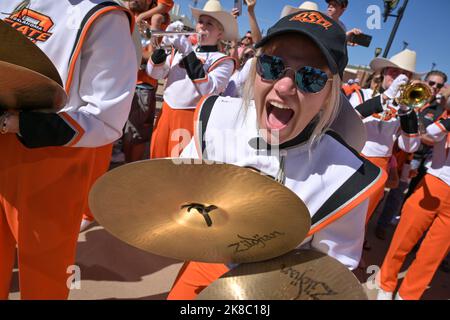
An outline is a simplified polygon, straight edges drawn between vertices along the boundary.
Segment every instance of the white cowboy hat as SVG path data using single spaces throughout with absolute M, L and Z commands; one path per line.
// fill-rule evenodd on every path
M 219 21 L 222 25 L 224 29 L 223 40 L 228 40 L 230 41 L 237 40 L 239 36 L 238 31 L 238 25 L 236 20 L 230 12 L 223 10 L 219 0 L 210 0 L 206 2 L 203 10 L 194 8 L 191 7 L 192 14 L 196 21 L 198 21 L 201 15 L 206 15 L 214 18 Z
M 319 11 L 319 7 L 318 6 L 315 2 L 309 1 L 304 1 L 298 8 L 288 5 L 286 5 L 283 9 L 281 14 L 280 19 L 290 14 L 297 12 L 301 10 L 312 10 Z
M 422 73 L 416 72 L 416 52 L 408 49 L 406 49 L 388 59 L 384 58 L 376 58 L 371 61 L 370 66 L 373 71 L 380 71 L 385 68 L 388 67 L 400 68 L 401 69 L 412 72 L 416 76 L 420 76 L 424 74 Z

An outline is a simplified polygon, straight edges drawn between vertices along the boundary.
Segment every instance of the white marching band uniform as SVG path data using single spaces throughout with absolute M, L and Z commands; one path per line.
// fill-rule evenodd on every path
M 167 78 L 163 97 L 165 102 L 173 109 L 195 109 L 198 102 L 203 96 L 222 93 L 226 88 L 230 78 L 234 70 L 234 60 L 230 57 L 218 51 L 217 46 L 209 46 L 207 47 L 196 47 L 190 54 L 185 57 L 179 52 L 172 51 L 172 54 L 167 56 L 163 63 L 155 64 L 151 58 L 147 66 L 147 73 L 152 77 L 156 79 L 163 79 Z M 202 69 L 196 69 L 194 74 L 189 75 L 184 64 L 185 61 L 191 62 L 197 58 L 204 64 L 196 66 Z M 208 51 L 209 48 L 214 51 Z
M 275 178 L 281 174 L 285 177 L 284 185 L 296 193 L 309 209 L 312 220 L 312 225 L 309 238 L 304 241 L 302 247 L 307 246 L 326 253 L 351 269 L 355 269 L 358 265 L 361 257 L 364 238 L 365 221 L 368 202 L 367 198 L 374 187 L 384 182 L 385 176 L 380 169 L 358 155 L 356 151 L 348 147 L 338 135 L 330 131 L 325 134 L 317 145 L 310 150 L 307 144 L 296 145 L 274 152 L 256 148 L 254 142 L 259 138 L 255 107 L 252 102 L 245 113 L 242 100 L 215 96 L 207 98 L 197 111 L 195 134 L 193 139 L 182 153 L 181 158 L 199 158 L 201 153 L 204 159 L 218 161 L 255 169 Z
M 417 133 L 407 133 L 401 129 L 400 120 L 397 116 L 399 110 L 399 106 L 395 106 L 388 101 L 385 115 L 385 119 L 382 119 L 384 113 L 368 114 L 363 115 L 363 122 L 365 126 L 367 134 L 367 141 L 361 153 L 368 157 L 391 157 L 394 144 L 398 140 L 399 148 L 407 152 L 413 152 L 417 150 L 420 144 Z M 351 95 L 349 101 L 354 108 L 360 106 L 364 103 L 371 104 L 369 110 L 375 110 L 371 108 L 376 106 L 382 108 L 381 96 L 379 93 L 373 96 L 373 89 L 361 89 Z
M 449 134 L 450 130 L 445 127 L 439 122 L 435 122 L 426 128 L 427 133 L 435 142 L 433 150 L 432 161 L 426 173 L 432 175 L 446 183 L 449 187 L 450 185 L 450 138 Z M 447 124 L 450 120 L 446 120 Z

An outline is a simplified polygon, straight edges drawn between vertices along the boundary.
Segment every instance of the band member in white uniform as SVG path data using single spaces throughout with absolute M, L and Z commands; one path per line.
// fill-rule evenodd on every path
M 396 141 L 401 149 L 407 152 L 415 152 L 419 146 L 417 117 L 415 112 L 409 112 L 409 107 L 398 105 L 394 102 L 401 90 L 401 86 L 407 84 L 410 79 L 420 76 L 415 72 L 416 60 L 416 53 L 410 50 L 404 50 L 390 59 L 376 58 L 371 62 L 370 66 L 374 72 L 381 72 L 384 78 L 380 86 L 377 90 L 367 89 L 362 89 L 353 93 L 350 98 L 350 102 L 362 116 L 367 132 L 367 141 L 362 151 L 362 155 L 387 172 L 389 161 L 392 155 L 393 148 Z M 367 218 L 369 220 L 383 196 L 384 192 L 384 185 L 374 195 L 371 199 L 369 206 Z
M 234 71 L 235 65 L 234 60 L 219 51 L 218 45 L 220 40 L 234 40 L 238 35 L 237 22 L 231 14 L 223 10 L 219 1 L 209 0 L 203 10 L 193 8 L 192 12 L 197 21 L 196 31 L 202 34 L 199 40 L 200 45 L 193 46 L 187 37 L 183 36 L 163 37 L 163 44 L 170 45 L 174 48 L 171 55 L 167 55 L 163 49 L 155 50 L 147 65 L 147 72 L 152 78 L 159 79 L 167 78 L 164 93 L 164 100 L 161 112 L 157 119 L 152 137 L 150 154 L 151 158 L 177 157 L 190 140 L 193 132 L 193 117 L 195 108 L 202 96 L 222 93 L 226 88 L 230 78 Z M 184 25 L 180 22 L 175 22 L 168 27 L 166 31 L 175 31 Z
M 414 192 L 404 205 L 399 222 L 379 274 L 379 283 L 380 287 L 377 298 L 381 300 L 391 300 L 397 285 L 399 272 L 407 256 L 420 239 L 426 233 L 418 251 L 396 295 L 397 300 L 419 300 L 430 283 L 437 269 L 450 250 L 450 125 L 450 119 L 446 114 L 442 119 L 428 126 L 426 130 L 429 139 L 435 141 L 431 165 L 426 174 Z M 448 104 L 450 108 L 450 99 Z

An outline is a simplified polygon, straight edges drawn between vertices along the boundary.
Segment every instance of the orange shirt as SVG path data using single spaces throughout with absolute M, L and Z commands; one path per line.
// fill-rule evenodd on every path
M 158 0 L 157 3 L 158 4 L 163 4 L 169 7 L 169 8 L 168 12 L 169 11 L 173 8 L 174 4 L 174 1 L 172 0 Z M 156 6 L 156 5 L 157 4 L 153 5 Z
M 350 96 L 353 92 L 353 88 L 349 85 L 348 84 L 344 84 L 343 86 L 342 84 L 342 88 L 346 96 Z
M 356 91 L 361 90 L 361 86 L 359 84 L 355 83 L 351 86 L 353 91 L 352 92 Z

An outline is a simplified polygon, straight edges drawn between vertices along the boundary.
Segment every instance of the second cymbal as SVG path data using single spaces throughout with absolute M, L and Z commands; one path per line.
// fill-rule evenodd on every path
M 285 255 L 262 262 L 242 264 L 228 272 L 205 289 L 198 295 L 197 300 L 368 300 L 367 296 L 357 278 L 341 263 L 323 253 L 311 250 L 295 250 Z

